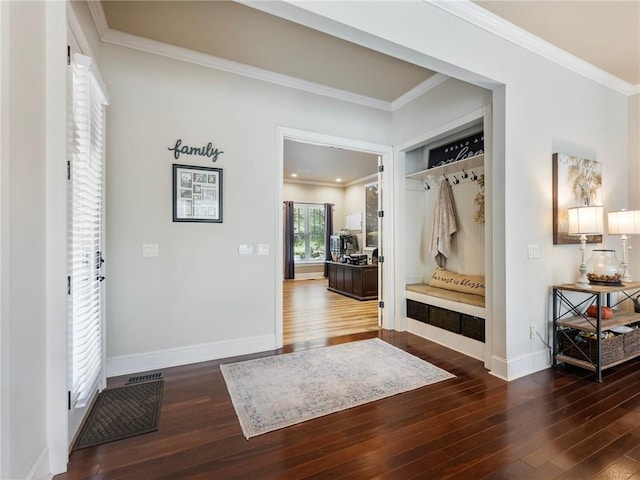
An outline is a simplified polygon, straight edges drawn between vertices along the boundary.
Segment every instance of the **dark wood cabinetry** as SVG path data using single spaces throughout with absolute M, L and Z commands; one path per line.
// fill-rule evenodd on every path
M 360 300 L 375 300 L 378 296 L 378 265 L 355 265 L 333 262 L 327 262 L 328 266 L 328 290 L 348 296 Z

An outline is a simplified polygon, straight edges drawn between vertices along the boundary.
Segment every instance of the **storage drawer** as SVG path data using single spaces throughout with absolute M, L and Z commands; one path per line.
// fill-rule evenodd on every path
M 484 343 L 485 341 L 485 319 L 478 317 L 467 315 L 465 314 L 461 314 L 461 331 L 462 335 Z
M 407 299 L 407 317 L 420 321 L 424 323 L 429 323 L 429 305 L 424 304 L 413 300 Z
M 434 306 L 430 306 L 429 313 L 429 319 L 428 323 L 434 326 L 456 333 L 461 333 L 461 313 Z

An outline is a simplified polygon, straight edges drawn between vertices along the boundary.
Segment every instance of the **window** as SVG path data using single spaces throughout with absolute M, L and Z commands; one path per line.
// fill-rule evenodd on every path
M 73 58 L 68 111 L 70 128 L 68 140 L 68 149 L 70 174 L 69 191 L 69 236 L 68 240 L 69 300 L 69 315 L 71 363 L 71 403 L 76 408 L 84 408 L 92 399 L 103 375 L 101 272 L 102 257 L 103 195 L 105 120 L 106 97 L 91 67 L 91 59 L 76 53 Z
M 296 203 L 294 205 L 294 258 L 296 262 L 321 262 L 325 260 L 325 218 L 324 207 L 321 205 L 315 205 Z

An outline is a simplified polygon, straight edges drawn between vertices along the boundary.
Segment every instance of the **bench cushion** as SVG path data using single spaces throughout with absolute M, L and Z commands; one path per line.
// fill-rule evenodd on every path
M 406 290 L 430 296 L 444 299 L 456 302 L 463 303 L 480 307 L 485 307 L 485 300 L 484 296 L 464 293 L 442 288 L 435 287 L 422 283 L 417 284 L 410 284 L 406 285 Z

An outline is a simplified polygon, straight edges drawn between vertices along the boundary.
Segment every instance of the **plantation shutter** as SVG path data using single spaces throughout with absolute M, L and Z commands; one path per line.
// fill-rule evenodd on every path
M 91 59 L 75 53 L 72 64 L 72 89 L 69 99 L 71 104 L 69 109 L 68 150 L 70 175 L 69 188 L 69 249 L 68 254 L 70 282 L 69 309 L 71 364 L 71 404 L 78 408 L 85 406 L 98 389 L 103 367 L 101 285 L 100 269 L 102 261 L 101 255 L 103 212 L 103 187 L 106 96 L 91 69 Z

